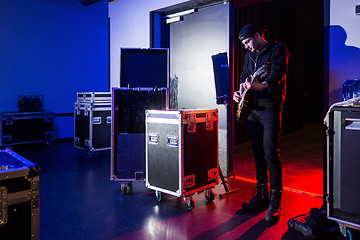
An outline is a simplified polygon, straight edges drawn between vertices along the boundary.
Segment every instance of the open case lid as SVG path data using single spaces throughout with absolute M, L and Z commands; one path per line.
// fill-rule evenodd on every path
M 159 88 L 168 87 L 169 71 L 169 53 L 167 48 L 148 48 L 144 49 L 138 48 L 121 48 L 120 78 L 120 86 L 123 87 L 135 88 L 142 87 L 155 87 Z

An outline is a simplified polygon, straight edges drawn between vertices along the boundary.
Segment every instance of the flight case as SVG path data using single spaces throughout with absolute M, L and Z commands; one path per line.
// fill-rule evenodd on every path
M 150 109 L 164 109 L 168 108 L 168 88 L 127 88 L 123 87 L 112 89 L 112 138 L 111 169 L 111 180 L 116 181 L 121 183 L 121 189 L 125 195 L 133 181 L 143 181 L 145 178 L 145 110 Z
M 111 149 L 111 92 L 77 92 L 77 102 L 74 103 L 74 117 L 75 125 L 74 145 L 76 149 L 88 151 L 90 155 L 96 151 L 106 150 Z
M 42 111 L 40 112 L 4 112 L 0 113 L 0 117 L 1 121 L 0 126 L 0 146 L 11 146 L 21 144 L 45 141 L 49 144 L 55 140 L 54 135 L 54 112 L 46 111 Z
M 162 193 L 173 195 L 179 197 L 184 197 L 186 207 L 191 211 L 195 206 L 195 202 L 191 196 L 195 193 L 205 190 L 205 196 L 210 201 L 215 200 L 215 195 L 211 189 L 218 184 L 219 175 L 218 156 L 218 109 L 205 110 L 197 109 L 182 110 L 150 110 L 146 111 L 146 184 L 147 188 L 153 189 L 159 202 L 162 198 Z
M 359 160 L 360 150 L 358 142 L 360 135 L 360 98 L 359 98 L 340 103 L 332 107 L 328 114 L 327 145 L 327 213 L 329 219 L 337 221 L 343 234 L 346 235 L 353 229 L 360 230 L 360 195 L 359 191 L 360 187 L 360 179 L 359 175 L 360 169 Z M 345 104 L 354 100 L 354 104 Z
M 7 148 L 7 149 L 0 150 L 0 239 L 39 239 L 39 166 L 31 162 Z

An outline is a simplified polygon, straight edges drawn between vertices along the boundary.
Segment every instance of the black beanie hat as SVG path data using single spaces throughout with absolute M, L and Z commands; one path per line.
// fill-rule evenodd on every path
M 260 32 L 259 28 L 253 24 L 246 24 L 248 25 L 244 25 L 241 29 L 239 33 L 239 38 L 241 42 L 242 40 L 255 35 L 256 31 L 257 32 L 261 33 Z

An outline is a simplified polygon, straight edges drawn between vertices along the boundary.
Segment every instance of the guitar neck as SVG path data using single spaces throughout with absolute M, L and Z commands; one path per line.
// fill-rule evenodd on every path
M 243 99 L 246 94 L 248 90 L 249 89 L 244 89 L 243 92 L 242 97 L 243 95 Z
M 257 75 L 255 73 L 254 76 L 251 77 L 251 81 L 250 81 L 252 84 L 257 77 Z
M 256 78 L 262 74 L 264 74 L 265 71 L 266 73 L 266 65 L 264 65 L 258 69 L 252 76 L 251 74 L 251 78 L 250 82 L 253 83 Z M 244 91 L 247 90 L 246 88 Z M 240 90 L 240 85 L 239 88 Z M 243 95 L 245 95 L 244 93 Z

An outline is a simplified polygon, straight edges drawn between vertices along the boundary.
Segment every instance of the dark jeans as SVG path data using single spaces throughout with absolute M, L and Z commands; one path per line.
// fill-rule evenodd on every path
M 280 157 L 280 149 L 281 117 L 282 109 L 276 109 L 268 108 L 266 109 L 261 109 L 251 110 L 247 119 L 248 132 L 252 143 L 253 152 L 255 160 L 256 175 L 257 183 L 259 184 L 268 183 L 268 172 L 270 177 L 270 189 L 282 189 L 282 165 Z

